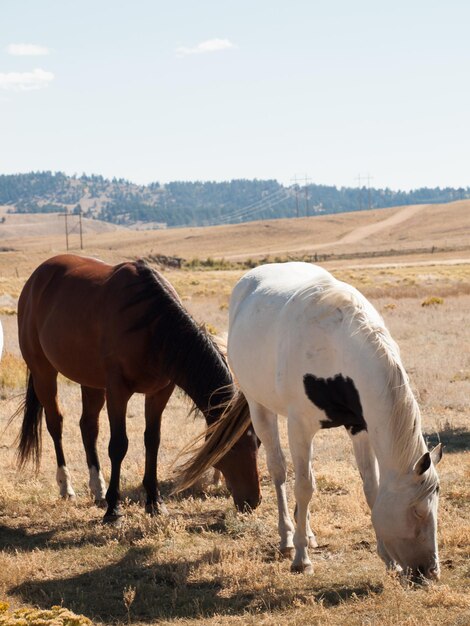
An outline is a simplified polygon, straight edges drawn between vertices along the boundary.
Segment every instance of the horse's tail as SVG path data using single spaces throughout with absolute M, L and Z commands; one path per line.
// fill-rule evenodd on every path
M 216 421 L 184 448 L 178 457 L 193 452 L 194 454 L 191 458 L 176 469 L 175 475 L 176 485 L 172 493 L 178 493 L 194 485 L 198 480 L 209 468 L 217 463 L 238 441 L 250 424 L 250 412 L 245 395 L 238 389 L 233 396 L 223 407 L 223 411 L 220 418 Z M 202 440 L 204 444 L 199 445 Z
M 17 441 L 18 445 L 17 454 L 18 465 L 21 469 L 31 457 L 35 467 L 38 468 L 41 454 L 41 433 L 43 408 L 37 396 L 35 391 L 31 372 L 28 372 L 27 387 L 25 398 L 13 417 L 23 413 L 23 420 L 21 428 Z

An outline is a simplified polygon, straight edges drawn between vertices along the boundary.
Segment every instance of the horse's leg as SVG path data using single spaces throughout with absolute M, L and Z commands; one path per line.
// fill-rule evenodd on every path
M 105 503 L 106 485 L 101 470 L 96 446 L 99 429 L 99 414 L 105 403 L 105 393 L 104 389 L 96 389 L 82 386 L 82 406 L 83 408 L 80 423 L 81 433 L 86 455 L 87 463 L 89 471 L 89 486 L 95 500 L 95 503 L 101 506 Z
M 311 527 L 310 522 L 310 511 L 308 511 L 307 520 L 307 526 L 308 546 L 311 548 L 318 548 L 318 543 L 315 535 Z M 294 512 L 294 519 L 297 523 L 297 510 L 298 508 L 296 504 Z M 313 481 L 314 491 L 316 491 L 316 486 L 314 474 L 312 472 L 312 477 Z
M 315 483 L 312 468 L 312 440 L 314 432 L 309 423 L 293 415 L 289 415 L 288 424 L 289 443 L 295 472 L 295 494 L 297 514 L 296 527 L 294 535 L 295 555 L 291 568 L 295 572 L 313 573 L 313 568 L 307 552 L 310 541 L 310 533 L 313 534 L 309 526 L 309 504 L 314 491 Z
M 143 482 L 147 495 L 146 506 L 146 512 L 152 515 L 159 514 L 168 514 L 166 507 L 162 500 L 158 486 L 157 475 L 157 458 L 160 441 L 161 421 L 162 413 L 174 389 L 174 385 L 170 383 L 167 387 L 152 395 L 146 395 L 145 400 L 145 412 L 146 428 L 144 437 L 146 454 L 145 465 L 145 472 Z
M 352 442 L 357 465 L 363 482 L 363 489 L 370 511 L 373 507 L 377 496 L 379 480 L 379 470 L 376 456 L 371 446 L 368 433 L 364 430 L 353 435 L 348 428 L 347 430 Z M 389 555 L 382 542 L 379 538 L 377 541 L 377 552 L 386 565 L 387 569 L 392 570 L 397 570 L 397 564 Z
M 48 361 L 44 360 L 37 369 L 32 373 L 34 388 L 39 401 L 44 408 L 47 428 L 53 440 L 54 444 L 57 462 L 57 469 L 56 478 L 59 488 L 61 497 L 66 498 L 75 498 L 75 493 L 72 486 L 70 473 L 66 465 L 62 443 L 63 416 L 60 411 L 57 399 L 57 371 L 52 367 Z
M 377 495 L 379 479 L 379 472 L 377 460 L 374 452 L 371 446 L 367 431 L 364 430 L 352 435 L 348 428 L 348 433 L 351 439 L 357 464 L 363 483 L 363 488 L 366 499 L 370 509 L 372 510 Z
M 120 479 L 121 465 L 128 448 L 128 440 L 126 430 L 126 412 L 128 402 L 132 394 L 126 387 L 123 382 L 120 381 L 107 387 L 107 408 L 110 427 L 110 439 L 108 450 L 111 463 L 111 475 L 108 489 L 106 494 L 107 508 L 103 521 L 112 523 L 117 521 L 122 515 L 120 504 Z
M 294 526 L 289 513 L 287 500 L 286 487 L 287 474 L 285 457 L 280 444 L 278 426 L 278 419 L 276 414 L 257 403 L 248 401 L 254 430 L 265 447 L 268 469 L 276 490 L 278 510 L 278 529 L 280 537 L 280 553 L 287 558 L 293 558 L 294 552 L 293 536 L 294 532 Z

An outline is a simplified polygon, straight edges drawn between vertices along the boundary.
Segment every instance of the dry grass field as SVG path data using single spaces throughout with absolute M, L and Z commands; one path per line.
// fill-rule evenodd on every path
M 320 546 L 312 552 L 314 575 L 293 575 L 277 550 L 277 508 L 261 448 L 262 504 L 252 515 L 237 514 L 223 486 L 207 484 L 185 497 L 171 497 L 172 464 L 183 445 L 203 428 L 203 421 L 188 415 L 190 403 L 178 392 L 171 400 L 165 414 L 159 460 L 159 475 L 170 517 L 150 518 L 145 515 L 140 484 L 144 469 L 143 398 L 135 395 L 128 411 L 129 451 L 123 464 L 122 481 L 126 516 L 120 529 L 101 525 L 102 511 L 93 505 L 87 486 L 87 471 L 78 425 L 80 410 L 79 387 L 61 378 L 61 402 L 65 416 L 64 448 L 77 494 L 76 501 L 60 501 L 55 480 L 55 459 L 49 435 L 44 431 L 42 465 L 37 475 L 31 468 L 17 473 L 13 444 L 20 424 L 7 425 L 24 392 L 24 367 L 19 354 L 16 333 L 16 299 L 27 277 L 40 261 L 63 250 L 64 242 L 58 235 L 5 238 L 1 244 L 9 250 L 0 253 L 0 316 L 5 332 L 5 352 L 0 367 L 0 624 L 28 623 L 12 619 L 13 611 L 22 607 L 46 609 L 59 604 L 100 624 L 163 624 L 368 625 L 438 625 L 466 626 L 470 624 L 470 467 L 470 254 L 464 250 L 469 231 L 468 205 L 457 203 L 439 208 L 425 207 L 405 215 L 400 208 L 366 214 L 352 214 L 209 229 L 88 234 L 84 252 L 113 262 L 162 253 L 193 259 L 219 258 L 241 260 L 314 254 L 314 244 L 333 242 L 323 250 L 358 255 L 353 259 L 331 259 L 323 264 L 336 275 L 358 287 L 378 308 L 399 344 L 422 410 L 424 430 L 431 446 L 439 439 L 446 445 L 439 471 L 441 478 L 439 533 L 442 581 L 426 588 L 406 588 L 388 574 L 375 552 L 374 535 L 349 441 L 341 430 L 322 431 L 315 439 L 314 465 L 318 489 L 311 503 L 312 524 Z M 164 270 L 194 316 L 219 334 L 226 330 L 229 292 L 243 270 L 235 266 L 222 269 Z M 107 454 L 108 426 L 103 410 L 99 446 L 106 478 L 110 475 Z M 349 234 L 349 244 L 337 242 Z M 281 419 L 284 446 L 287 436 Z M 2 613 L 2 601 L 11 607 Z M 385 254 L 370 258 L 371 251 Z M 389 251 L 401 250 L 395 258 Z M 291 494 L 293 474 L 289 471 Z

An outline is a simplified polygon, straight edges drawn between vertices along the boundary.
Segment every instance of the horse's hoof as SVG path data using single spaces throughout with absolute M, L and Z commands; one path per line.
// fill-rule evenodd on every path
M 294 558 L 295 554 L 295 548 L 293 547 L 283 547 L 285 548 L 280 548 L 280 553 L 284 559 L 288 559 L 291 560 Z
M 309 574 L 313 574 L 313 566 L 311 563 L 305 564 L 304 563 L 296 564 L 292 563 L 291 568 L 291 572 L 294 573 Z
M 109 525 L 114 527 L 116 528 L 120 528 L 122 524 L 123 520 L 123 516 L 121 515 L 105 515 L 103 518 L 103 524 Z
M 311 548 L 318 548 L 319 546 L 319 545 L 314 535 L 308 537 L 308 546 Z
M 103 518 L 103 524 L 107 524 L 112 525 L 118 528 L 122 523 L 123 518 L 123 514 L 120 508 L 116 507 L 116 508 L 107 511 Z
M 169 512 L 166 506 L 163 502 L 158 502 L 156 503 L 146 504 L 145 509 L 146 513 L 153 517 L 159 515 L 168 516 Z
M 76 494 L 73 492 L 69 493 L 68 493 L 61 495 L 61 498 L 64 500 L 72 501 L 76 500 Z
M 107 503 L 106 499 L 102 498 L 104 499 L 95 498 L 94 503 L 98 508 L 102 508 L 102 509 L 107 507 Z

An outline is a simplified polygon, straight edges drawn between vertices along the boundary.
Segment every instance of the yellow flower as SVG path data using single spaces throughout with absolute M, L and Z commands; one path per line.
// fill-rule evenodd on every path
M 9 603 L 4 601 L 0 601 L 0 613 L 7 611 L 9 607 Z

